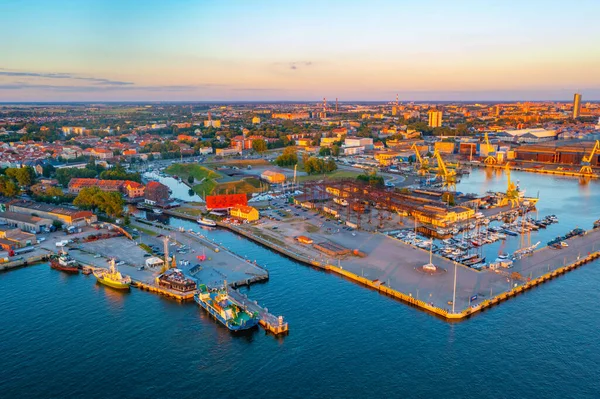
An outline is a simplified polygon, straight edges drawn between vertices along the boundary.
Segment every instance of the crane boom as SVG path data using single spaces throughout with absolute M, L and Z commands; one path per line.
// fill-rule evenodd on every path
M 593 174 L 593 170 L 591 166 L 591 161 L 592 163 L 593 158 L 596 153 L 600 152 L 600 140 L 597 140 L 589 156 L 587 157 L 584 155 L 582 159 L 582 166 L 580 170 L 580 173 L 585 174 Z

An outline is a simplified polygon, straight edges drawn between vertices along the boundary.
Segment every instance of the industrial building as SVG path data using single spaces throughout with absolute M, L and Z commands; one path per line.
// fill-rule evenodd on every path
M 9 226 L 16 227 L 24 231 L 38 233 L 50 228 L 52 225 L 52 220 L 48 218 L 43 218 L 36 216 L 8 211 L 4 212 L 0 212 L 0 222 Z
M 12 228 L 0 226 L 0 248 L 8 251 L 33 245 L 37 244 L 37 240 L 35 234 L 30 233 L 22 231 L 20 228 Z
M 280 184 L 285 182 L 286 178 L 284 174 L 278 172 L 267 170 L 261 174 L 261 178 L 269 183 L 274 184 Z
M 27 201 L 18 201 L 9 205 L 9 211 L 16 213 L 48 219 L 60 221 L 70 226 L 84 226 L 88 224 L 97 222 L 97 217 L 90 211 L 66 208 L 47 204 L 38 203 Z
M 525 143 L 536 143 L 544 141 L 549 141 L 556 140 L 558 134 L 556 130 L 549 130 L 542 128 L 534 128 L 530 129 L 505 130 L 507 131 L 497 133 L 495 136 L 499 139 L 506 142 Z
M 556 141 L 558 142 L 543 143 L 532 145 L 525 145 L 514 148 L 516 160 L 552 163 L 558 163 L 578 165 L 582 163 L 583 157 L 589 155 L 594 147 L 595 142 L 591 141 L 564 141 L 566 142 Z M 595 154 L 590 163 L 592 167 L 600 166 L 599 158 L 600 154 Z

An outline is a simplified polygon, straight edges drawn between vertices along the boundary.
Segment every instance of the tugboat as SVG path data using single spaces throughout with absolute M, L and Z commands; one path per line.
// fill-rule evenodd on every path
M 196 221 L 201 225 L 212 227 L 216 227 L 216 223 L 212 220 L 205 218 L 201 218 Z
M 205 284 L 199 285 L 199 290 L 194 296 L 194 300 L 202 307 L 218 320 L 222 324 L 232 331 L 239 331 L 251 329 L 259 323 L 259 318 L 258 314 L 249 312 L 241 306 L 235 303 L 229 296 L 226 283 L 223 288 L 213 291 L 209 291 Z
M 67 252 L 61 250 L 58 255 L 51 257 L 50 262 L 51 268 L 62 271 L 70 273 L 79 273 L 79 266 L 77 262 L 69 256 Z
M 103 284 L 112 288 L 124 290 L 129 290 L 131 283 L 131 277 L 122 275 L 117 269 L 113 258 L 110 262 L 110 267 L 108 270 L 100 268 L 95 269 L 93 273 L 99 283 Z

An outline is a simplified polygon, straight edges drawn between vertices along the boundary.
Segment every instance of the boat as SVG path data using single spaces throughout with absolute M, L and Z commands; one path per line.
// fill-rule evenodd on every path
M 214 227 L 216 226 L 216 222 L 212 220 L 205 218 L 199 218 L 197 221 L 198 224 L 206 226 Z
M 163 211 L 162 210 L 157 208 L 153 208 L 153 211 L 154 213 L 159 215 L 163 213 Z
M 79 273 L 79 266 L 77 262 L 69 256 L 67 252 L 61 250 L 58 255 L 53 256 L 50 261 L 51 268 L 62 271 L 70 273 Z
M 110 267 L 107 271 L 107 269 L 98 268 L 93 271 L 93 274 L 96 278 L 99 283 L 103 284 L 112 288 L 125 290 L 129 289 L 132 281 L 130 277 L 122 275 L 118 270 L 115 264 L 115 260 L 111 259 L 110 263 Z
M 201 284 L 198 291 L 194 296 L 194 300 L 222 324 L 232 331 L 239 331 L 251 329 L 259 323 L 259 317 L 257 313 L 251 313 L 231 299 L 228 293 L 226 282 L 223 288 L 210 291 L 205 284 Z
M 508 229 L 504 229 L 502 232 L 507 235 L 514 236 L 518 236 L 518 232 L 517 234 L 515 231 Z

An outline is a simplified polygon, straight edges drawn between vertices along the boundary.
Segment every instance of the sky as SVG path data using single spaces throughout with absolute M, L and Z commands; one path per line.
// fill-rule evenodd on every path
M 287 101 L 356 100 L 393 101 L 398 93 L 400 101 L 498 101 L 571 100 L 574 92 L 582 92 L 584 101 L 600 100 L 600 0 L 503 0 L 392 0 L 346 1 L 177 0 L 0 0 L 0 102 L 41 101 Z

